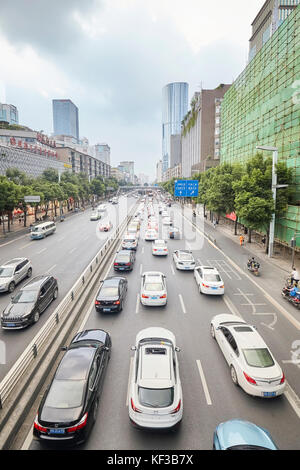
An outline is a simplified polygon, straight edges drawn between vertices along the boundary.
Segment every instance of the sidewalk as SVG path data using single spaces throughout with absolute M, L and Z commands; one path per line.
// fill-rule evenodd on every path
M 283 271 L 288 275 L 292 270 L 292 260 L 291 255 L 287 256 L 279 252 L 276 247 L 272 258 L 269 258 L 265 251 L 265 247 L 262 243 L 258 243 L 252 236 L 252 243 L 247 242 L 248 237 L 239 227 L 237 231 L 237 235 L 234 235 L 234 229 L 233 225 L 228 225 L 221 221 L 214 227 L 213 223 L 203 217 L 203 208 L 200 206 L 197 210 L 197 218 L 204 220 L 205 232 L 216 240 L 216 244 L 218 245 L 218 234 L 224 235 L 237 245 L 241 249 L 251 257 L 253 256 L 263 263 L 270 263 Z M 300 266 L 299 253 L 296 253 L 294 265 L 300 270 Z M 240 247 L 240 235 L 244 235 L 244 245 Z

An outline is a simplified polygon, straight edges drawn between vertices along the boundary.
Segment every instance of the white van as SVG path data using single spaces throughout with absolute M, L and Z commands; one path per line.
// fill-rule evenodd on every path
M 39 239 L 44 238 L 49 235 L 55 232 L 56 230 L 56 224 L 53 222 L 46 222 L 38 225 L 32 228 L 31 231 L 30 237 L 33 239 Z

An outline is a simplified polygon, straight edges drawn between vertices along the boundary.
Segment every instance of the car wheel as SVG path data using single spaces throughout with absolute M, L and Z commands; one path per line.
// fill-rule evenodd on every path
M 232 380 L 236 386 L 237 384 L 238 386 L 238 380 L 236 371 L 234 367 L 234 366 L 231 365 L 230 370 Z
M 58 296 L 58 288 L 55 288 L 53 295 L 53 300 L 56 300 Z
M 27 272 L 27 276 L 29 279 L 32 275 L 32 268 L 29 268 Z
M 37 309 L 34 314 L 33 319 L 33 323 L 37 323 L 40 317 L 40 313 L 38 309 Z
M 213 324 L 211 324 L 210 331 L 211 331 L 211 335 L 213 339 L 217 339 L 215 337 L 215 330 Z
M 15 283 L 13 282 L 11 282 L 8 287 L 9 294 L 10 293 L 12 293 L 14 291 L 15 287 Z

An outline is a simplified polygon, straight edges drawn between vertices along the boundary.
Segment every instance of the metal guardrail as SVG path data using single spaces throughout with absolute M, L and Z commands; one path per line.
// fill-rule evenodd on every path
M 1 382 L 0 385 L 0 409 L 2 409 L 5 402 L 9 397 L 11 393 L 34 360 L 36 359 L 45 343 L 58 327 L 72 309 L 82 292 L 93 278 L 106 255 L 110 247 L 115 240 L 119 238 L 119 234 L 124 230 L 136 209 L 136 204 L 119 226 L 115 230 L 112 235 L 105 243 L 63 299 L 36 336 L 33 339 L 13 366 Z

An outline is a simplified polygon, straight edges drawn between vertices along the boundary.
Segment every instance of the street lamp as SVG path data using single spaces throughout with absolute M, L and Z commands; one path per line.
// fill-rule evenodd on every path
M 265 146 L 256 146 L 256 149 L 265 151 L 269 151 L 273 152 L 272 175 L 272 189 L 274 204 L 274 209 L 275 209 L 276 203 L 276 189 L 279 187 L 285 187 L 288 185 L 278 185 L 277 187 L 277 176 L 276 167 L 278 159 L 278 149 L 277 147 Z M 275 222 L 275 210 L 274 210 L 270 224 L 269 237 L 269 242 L 268 257 L 272 257 L 273 255 L 274 244 Z

